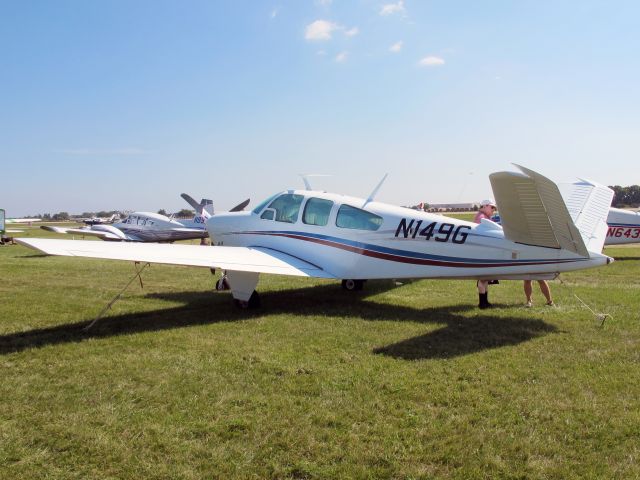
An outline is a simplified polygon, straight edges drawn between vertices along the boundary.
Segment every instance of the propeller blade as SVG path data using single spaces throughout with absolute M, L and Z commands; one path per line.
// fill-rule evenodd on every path
M 181 196 L 185 201 L 195 209 L 197 210 L 200 206 L 201 205 L 197 202 L 189 195 L 185 193 L 182 193 Z
M 232 212 L 237 212 L 241 211 L 250 203 L 250 199 L 246 199 L 246 200 L 232 208 L 232 209 L 228 211 Z

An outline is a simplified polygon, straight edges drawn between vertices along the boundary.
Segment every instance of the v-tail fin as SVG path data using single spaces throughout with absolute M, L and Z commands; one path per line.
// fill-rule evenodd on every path
M 606 223 L 606 210 L 603 214 L 601 203 L 606 200 L 606 187 L 598 186 L 598 199 L 593 198 L 593 202 L 576 200 L 576 204 L 581 203 L 581 217 L 574 219 L 558 187 L 554 182 L 532 170 L 516 165 L 523 173 L 509 172 L 500 172 L 489 175 L 506 238 L 517 243 L 566 250 L 584 257 L 590 257 L 590 252 L 599 253 L 603 247 L 599 243 L 601 222 Z
M 605 243 L 607 232 L 607 218 L 610 212 L 610 208 L 614 193 L 612 189 L 605 186 L 589 180 L 582 179 L 573 183 L 562 183 L 558 185 L 572 219 L 582 236 L 589 251 L 594 252 L 601 252 Z

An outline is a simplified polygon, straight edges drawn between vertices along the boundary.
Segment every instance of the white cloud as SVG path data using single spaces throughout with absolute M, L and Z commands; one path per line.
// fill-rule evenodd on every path
M 403 42 L 401 41 L 399 41 L 395 43 L 389 48 L 390 53 L 391 52 L 396 53 L 400 52 L 403 46 Z
M 276 7 L 271 11 L 270 18 L 274 18 L 278 15 L 280 8 L 281 7 Z
M 445 63 L 444 59 L 436 56 L 429 56 L 425 57 L 419 61 L 419 65 L 423 67 L 434 67 L 444 65 Z
M 359 29 L 356 27 L 354 27 L 348 30 L 345 30 L 344 34 L 348 37 L 352 37 L 358 34 L 359 33 Z
M 311 41 L 322 41 L 331 40 L 332 36 L 335 31 L 341 31 L 345 36 L 350 37 L 358 35 L 359 31 L 358 27 L 354 27 L 350 29 L 346 29 L 345 27 L 329 21 L 323 20 L 317 20 L 306 26 L 305 32 L 305 39 Z
M 337 24 L 328 21 L 322 20 L 316 20 L 307 26 L 305 32 L 305 39 L 312 41 L 319 41 L 330 40 L 333 32 L 334 31 L 339 28 Z
M 344 63 L 347 61 L 348 57 L 348 52 L 346 51 L 344 51 L 340 53 L 335 57 L 335 61 L 339 63 Z
M 331 5 L 332 4 L 332 0 L 316 0 L 316 2 L 318 5 L 326 7 Z
M 396 3 L 386 4 L 382 6 L 381 11 L 380 9 L 379 15 L 386 16 L 398 13 L 404 13 L 405 11 L 404 4 L 404 0 L 400 0 Z

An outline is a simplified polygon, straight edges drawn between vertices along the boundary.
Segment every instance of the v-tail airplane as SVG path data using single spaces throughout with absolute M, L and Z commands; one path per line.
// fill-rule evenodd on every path
M 523 167 L 518 167 L 522 173 L 500 172 L 489 175 L 494 195 L 502 217 L 502 226 L 488 220 L 478 224 L 373 201 L 380 184 L 367 199 L 310 190 L 289 190 L 280 192 L 262 202 L 251 211 L 219 213 L 207 219 L 206 226 L 212 240 L 211 246 L 119 243 L 42 239 L 17 239 L 21 244 L 47 254 L 193 266 L 225 270 L 233 299 L 241 306 L 257 306 L 260 302 L 256 289 L 260 273 L 276 274 L 341 280 L 345 289 L 361 289 L 363 279 L 408 278 L 521 280 L 526 279 L 551 279 L 564 272 L 607 265 L 613 259 L 601 253 L 606 234 L 606 218 L 613 193 L 609 188 L 593 183 L 573 193 L 571 205 L 566 204 L 556 184 L 542 175 Z

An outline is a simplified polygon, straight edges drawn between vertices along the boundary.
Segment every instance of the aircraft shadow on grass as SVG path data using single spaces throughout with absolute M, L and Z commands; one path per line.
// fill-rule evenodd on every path
M 617 262 L 632 261 L 636 261 L 640 260 L 640 256 L 625 256 L 621 257 L 614 257 L 615 261 Z
M 386 284 L 372 282 L 363 292 L 346 292 L 334 284 L 289 289 L 261 293 L 262 308 L 255 310 L 239 310 L 231 304 L 229 294 L 215 294 L 210 291 L 154 293 L 146 297 L 182 303 L 184 305 L 148 312 L 110 315 L 100 320 L 88 331 L 82 330 L 94 319 L 0 336 L 0 356 L 28 349 L 143 332 L 150 332 L 223 322 L 235 322 L 277 314 L 337 316 L 342 317 L 346 314 L 367 321 L 394 321 L 441 325 L 441 327 L 423 335 L 374 349 L 373 353 L 407 360 L 448 358 L 470 354 L 488 349 L 514 345 L 557 331 L 556 327 L 534 318 L 506 318 L 492 315 L 490 311 L 483 311 L 479 316 L 467 317 L 461 313 L 478 308 L 474 304 L 432 308 L 417 308 L 385 304 L 367 300 L 368 296 L 387 290 Z

